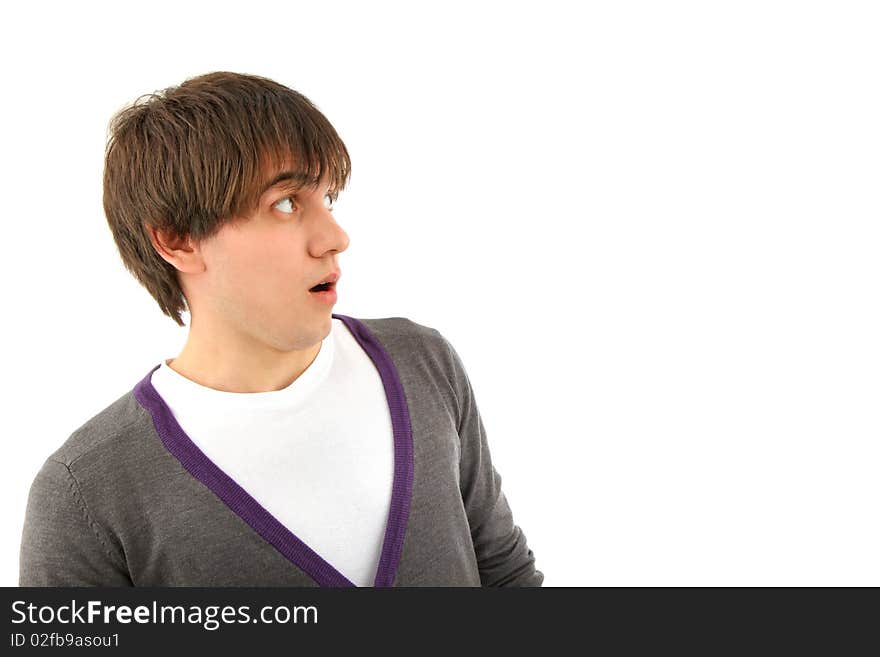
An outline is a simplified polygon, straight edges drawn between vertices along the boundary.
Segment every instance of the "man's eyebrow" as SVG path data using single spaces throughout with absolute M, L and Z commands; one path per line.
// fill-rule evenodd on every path
M 304 184 L 317 184 L 316 179 L 304 171 L 295 171 L 287 170 L 279 173 L 269 182 L 265 185 L 261 192 L 262 195 L 272 188 L 283 182 L 292 182 Z

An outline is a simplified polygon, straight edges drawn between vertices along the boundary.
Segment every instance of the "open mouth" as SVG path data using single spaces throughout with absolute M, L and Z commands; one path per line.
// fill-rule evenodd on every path
M 310 292 L 322 292 L 327 291 L 333 289 L 335 284 L 331 283 L 322 283 L 310 288 Z

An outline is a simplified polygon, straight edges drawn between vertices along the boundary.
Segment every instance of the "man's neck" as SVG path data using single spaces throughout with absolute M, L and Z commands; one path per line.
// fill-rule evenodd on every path
M 289 352 L 284 354 L 266 352 L 262 357 L 231 353 L 225 353 L 221 358 L 215 349 L 198 349 L 189 340 L 177 358 L 166 361 L 166 365 L 182 376 L 200 385 L 224 392 L 249 393 L 275 391 L 288 387 L 313 363 L 321 348 L 321 341 L 306 350 Z

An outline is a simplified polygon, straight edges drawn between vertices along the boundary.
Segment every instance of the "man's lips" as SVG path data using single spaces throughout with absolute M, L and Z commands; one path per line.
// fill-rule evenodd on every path
M 328 283 L 321 289 L 326 289 L 331 288 L 335 287 L 336 284 L 342 273 L 338 270 L 334 270 L 336 271 L 331 272 L 320 279 L 311 287 L 310 286 L 310 291 L 314 291 L 316 287 L 324 283 Z
M 337 300 L 336 283 L 325 286 L 327 288 L 320 288 L 317 290 L 310 290 L 310 295 L 316 300 L 330 304 L 335 304 Z

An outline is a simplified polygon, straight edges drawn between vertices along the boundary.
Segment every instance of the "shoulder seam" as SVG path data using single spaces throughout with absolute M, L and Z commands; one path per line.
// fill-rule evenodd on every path
M 108 557 L 118 566 L 122 566 L 127 573 L 127 568 L 124 564 L 120 564 L 98 530 L 104 531 L 96 520 L 93 519 L 89 512 L 84 499 L 79 489 L 79 484 L 69 466 L 62 461 L 50 458 L 49 460 L 53 462 L 58 463 L 65 468 L 69 476 L 70 481 L 69 488 L 70 492 L 93 534 L 100 543 Z
M 96 441 L 94 445 L 85 451 L 77 455 L 68 463 L 57 459 L 52 459 L 63 464 L 69 469 L 81 458 L 89 454 L 103 445 L 110 439 L 121 434 L 127 429 L 135 425 L 139 420 L 132 420 L 132 421 L 112 431 L 107 433 Z M 82 430 L 82 428 L 73 433 L 77 433 Z

